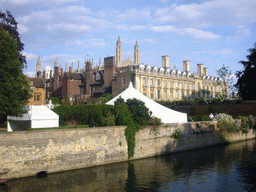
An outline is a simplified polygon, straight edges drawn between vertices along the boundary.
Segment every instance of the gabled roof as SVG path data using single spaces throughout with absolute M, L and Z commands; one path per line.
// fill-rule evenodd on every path
M 27 79 L 33 83 L 33 85 L 31 86 L 38 88 L 44 88 L 45 87 L 44 84 L 43 80 L 40 78 L 29 78 Z

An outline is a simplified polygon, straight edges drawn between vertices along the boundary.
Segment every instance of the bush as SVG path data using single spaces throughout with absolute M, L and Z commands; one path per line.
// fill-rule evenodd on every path
M 126 102 L 126 103 L 128 106 L 131 113 L 133 119 L 139 124 L 143 126 L 143 125 L 147 125 L 150 119 L 150 116 L 149 109 L 146 107 L 144 102 L 140 100 L 134 98 L 132 99 L 128 99 Z
M 249 124 L 249 125 L 251 129 L 255 128 L 255 124 L 256 126 L 255 122 L 256 120 L 254 116 L 250 115 L 248 116 Z
M 61 99 L 57 97 L 48 97 L 46 98 L 49 102 L 50 99 L 52 102 L 52 104 L 60 104 L 61 103 Z
M 197 115 L 192 117 L 193 121 L 210 121 L 211 120 L 209 116 L 210 115 Z
M 178 129 L 177 128 L 171 136 L 171 138 L 178 139 L 182 137 L 183 135 L 183 134 L 182 130 Z
M 156 117 L 152 117 L 149 122 L 148 124 L 152 126 L 153 130 L 156 131 L 158 126 L 162 124 L 161 119 L 160 119 Z
M 241 121 L 241 126 L 242 130 L 244 127 L 246 129 L 250 127 L 249 120 L 246 116 L 239 116 L 235 118 L 242 120 Z
M 65 125 L 69 122 L 73 120 L 83 125 L 89 125 L 90 127 L 97 126 L 106 126 L 104 125 L 109 124 L 113 125 L 113 121 L 112 123 L 106 121 L 107 116 L 108 117 L 113 117 L 115 114 L 114 106 L 102 105 L 104 104 L 98 105 L 89 104 L 87 105 L 63 105 L 55 107 L 53 110 L 55 112 L 59 115 L 60 121 L 60 125 Z
M 239 130 L 239 126 L 236 121 L 232 118 L 233 117 L 224 113 L 220 113 L 218 114 L 217 114 L 213 120 L 219 121 L 218 122 L 218 129 L 223 132 L 229 132 L 227 133 L 237 132 Z

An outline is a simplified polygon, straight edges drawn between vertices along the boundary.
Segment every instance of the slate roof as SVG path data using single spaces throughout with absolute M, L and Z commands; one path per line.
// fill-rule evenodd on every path
M 28 78 L 29 81 L 33 82 L 33 87 L 40 88 L 44 88 L 45 86 L 43 80 L 40 78 Z

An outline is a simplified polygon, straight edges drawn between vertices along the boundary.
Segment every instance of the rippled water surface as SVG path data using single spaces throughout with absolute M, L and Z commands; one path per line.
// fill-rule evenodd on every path
M 220 146 L 167 155 L 144 159 L 101 166 L 64 172 L 54 174 L 50 174 L 44 178 L 40 178 L 32 177 L 13 180 L 8 181 L 5 186 L 0 186 L 0 191 L 8 191 L 17 192 L 24 191 L 28 192 L 35 191 L 41 192 L 60 191 L 147 191 L 223 191 L 256 191 L 256 144 L 254 139 L 248 141 L 236 143 L 225 146 Z

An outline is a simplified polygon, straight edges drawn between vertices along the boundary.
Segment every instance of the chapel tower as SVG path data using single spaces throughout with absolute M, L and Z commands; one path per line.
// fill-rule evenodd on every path
M 137 40 L 134 48 L 134 64 L 139 64 L 140 62 L 140 54 L 138 42 Z
M 118 36 L 118 41 L 116 43 L 116 65 L 117 67 L 121 67 L 122 65 L 122 47 L 120 39 L 120 36 Z

